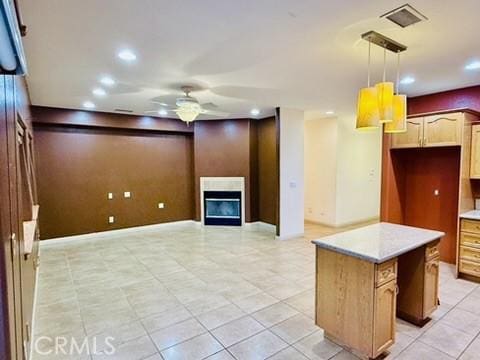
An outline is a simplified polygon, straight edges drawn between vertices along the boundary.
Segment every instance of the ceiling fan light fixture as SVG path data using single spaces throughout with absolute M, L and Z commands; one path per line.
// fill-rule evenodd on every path
M 197 117 L 200 113 L 198 110 L 193 109 L 185 107 L 181 107 L 176 110 L 175 111 L 178 117 L 183 121 L 187 123 L 193 122 Z

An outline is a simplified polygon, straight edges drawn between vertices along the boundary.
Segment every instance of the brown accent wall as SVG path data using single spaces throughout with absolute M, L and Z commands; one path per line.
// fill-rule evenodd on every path
M 277 136 L 276 121 L 275 117 L 258 120 L 257 127 L 257 147 L 258 158 L 257 162 L 258 170 L 258 220 L 275 225 L 277 224 L 278 185 L 279 167 L 277 150 Z
M 87 128 L 48 126 L 35 122 L 35 131 L 40 203 L 44 210 L 40 215 L 40 224 L 42 231 L 42 239 L 73 235 L 173 221 L 191 219 L 193 214 L 193 182 L 192 139 L 191 135 L 182 133 L 170 134 L 148 131 L 135 131 L 124 129 Z M 108 216 L 114 216 L 116 221 L 112 224 L 108 223 Z M 131 198 L 123 198 L 126 191 L 131 192 Z M 166 205 L 164 209 L 157 208 L 160 201 Z M 108 199 L 108 192 L 113 193 L 113 200 Z M 108 120 L 109 114 L 101 114 Z
M 251 189 L 256 187 L 256 180 L 252 177 L 251 164 L 256 161 L 256 153 L 251 153 L 251 135 L 252 127 L 251 123 L 255 120 L 245 119 L 233 119 L 231 120 L 201 121 L 195 122 L 194 149 L 195 187 L 195 202 L 196 206 L 195 219 L 200 221 L 200 177 L 245 177 L 245 219 L 248 223 L 252 221 L 252 214 L 255 214 L 255 210 L 252 211 L 252 206 L 256 206 L 256 203 L 252 203 Z

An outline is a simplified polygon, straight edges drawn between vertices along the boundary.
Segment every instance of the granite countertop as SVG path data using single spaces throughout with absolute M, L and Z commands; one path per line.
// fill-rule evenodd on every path
M 474 220 L 480 220 L 480 210 L 472 210 L 465 213 L 460 214 L 460 218 L 462 218 Z
M 445 235 L 443 232 L 383 222 L 328 236 L 313 241 L 311 242 L 320 247 L 366 260 L 375 263 L 381 263 L 396 257 L 409 251 L 424 245 Z

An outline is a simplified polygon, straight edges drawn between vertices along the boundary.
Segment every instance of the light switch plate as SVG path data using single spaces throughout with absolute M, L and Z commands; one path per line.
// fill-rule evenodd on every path
M 158 203 L 158 207 L 159 209 L 163 209 L 165 207 L 164 203 Z
M 130 198 L 131 197 L 131 193 L 129 192 L 124 192 L 124 197 L 126 198 Z
M 113 193 L 109 192 L 108 195 L 108 199 L 113 199 Z
M 108 221 L 110 224 L 115 222 L 114 216 L 109 216 Z

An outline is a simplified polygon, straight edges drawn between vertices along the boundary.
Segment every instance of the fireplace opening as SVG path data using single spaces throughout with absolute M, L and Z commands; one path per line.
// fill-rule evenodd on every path
M 242 216 L 241 191 L 204 191 L 204 225 L 217 225 L 242 226 Z

